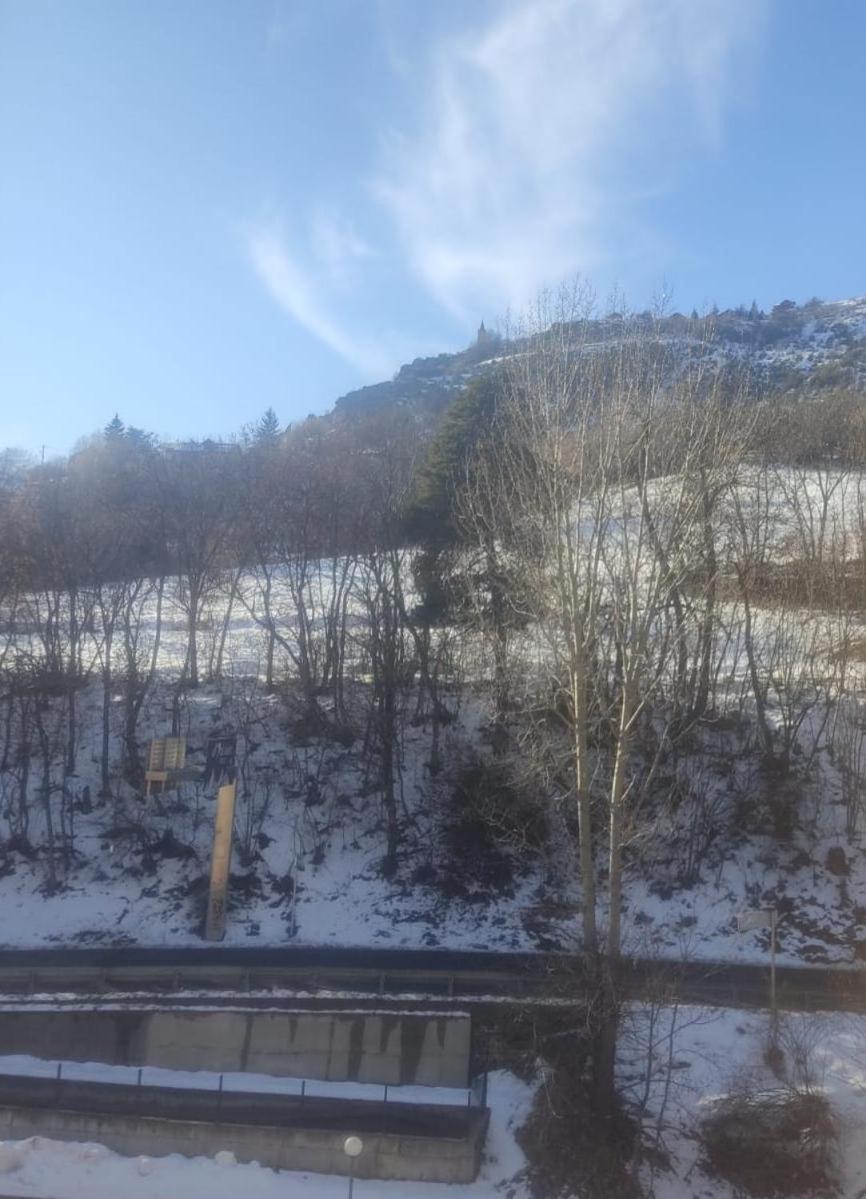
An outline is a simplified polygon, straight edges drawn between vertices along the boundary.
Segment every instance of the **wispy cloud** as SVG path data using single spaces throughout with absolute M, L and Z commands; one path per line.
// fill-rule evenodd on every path
M 764 0 L 561 0 L 521 0 L 484 30 L 450 37 L 437 48 L 432 71 L 431 102 L 420 130 L 395 132 L 375 190 L 395 220 L 406 253 L 417 276 L 447 310 L 464 319 L 493 303 L 498 307 L 525 302 L 539 286 L 579 270 L 592 272 L 617 253 L 628 253 L 622 237 L 646 238 L 633 212 L 638 198 L 657 187 L 676 154 L 714 144 L 736 74 L 738 56 L 753 44 L 762 23 Z
M 302 238 L 297 220 L 290 243 L 273 223 L 248 230 L 247 247 L 252 267 L 283 311 L 368 377 L 384 375 L 424 340 L 406 329 L 408 310 L 447 313 L 468 332 L 480 318 L 523 306 L 541 288 L 576 274 L 629 287 L 637 275 L 652 287 L 668 272 L 674 249 L 646 216 L 646 200 L 677 185 L 694 154 L 716 152 L 731 97 L 741 85 L 752 49 L 759 45 L 768 0 L 503 0 L 487 23 L 434 34 L 420 45 L 416 36 L 396 37 L 402 14 L 382 0 L 380 49 L 384 67 L 400 95 L 398 126 L 378 130 L 377 150 L 365 176 L 345 176 L 342 163 L 326 158 Z M 383 348 L 381 330 L 389 312 L 393 323 Z
M 246 232 L 246 243 L 251 263 L 257 275 L 275 302 L 291 317 L 340 356 L 353 365 L 363 374 L 372 378 L 380 377 L 394 367 L 392 361 L 379 349 L 350 334 L 330 316 L 311 277 L 293 259 L 279 230 L 270 224 L 250 227 Z
M 311 225 L 311 244 L 319 263 L 330 279 L 336 286 L 346 289 L 357 281 L 360 267 L 368 260 L 376 256 L 373 247 L 357 233 L 353 222 L 341 216 L 335 211 L 320 211 L 314 215 Z

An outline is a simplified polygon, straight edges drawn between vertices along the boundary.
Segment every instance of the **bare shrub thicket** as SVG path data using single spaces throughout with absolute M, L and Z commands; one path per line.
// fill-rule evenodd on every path
M 749 415 L 714 396 L 710 379 L 685 375 L 673 386 L 651 351 L 643 328 L 628 335 L 607 354 L 582 347 L 580 330 L 586 326 L 586 296 L 568 292 L 533 314 L 530 327 L 535 351 L 508 362 L 499 413 L 504 432 L 481 448 L 466 472 L 461 511 L 465 536 L 480 545 L 493 541 L 509 554 L 512 573 L 519 578 L 519 600 L 542 649 L 537 658 L 553 735 L 548 747 L 566 766 L 578 828 L 584 944 L 598 945 L 596 858 L 598 847 L 606 845 L 607 952 L 615 956 L 620 949 L 623 854 L 638 832 L 635 820 L 668 747 L 707 707 L 714 673 L 717 535 L 712 523 L 722 495 L 733 486 L 749 433 Z M 544 753 L 534 725 L 533 755 Z
M 773 1197 L 791 1195 L 828 1196 L 838 1194 L 837 1156 L 838 1122 L 824 1087 L 825 1062 L 820 1047 L 827 1026 L 821 1015 L 785 1014 L 772 1019 L 765 1058 L 776 1079 L 768 1086 L 764 1072 L 757 1067 L 735 1075 L 725 1096 L 709 1103 L 699 1128 L 704 1170 L 724 1179 L 745 1195 Z

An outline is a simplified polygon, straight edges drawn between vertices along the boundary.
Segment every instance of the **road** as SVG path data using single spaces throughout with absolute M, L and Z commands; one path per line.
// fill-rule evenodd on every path
M 209 994 L 224 1003 L 229 996 L 289 999 L 295 994 L 314 999 L 316 995 L 378 998 L 408 996 L 466 1003 L 494 999 L 514 1002 L 583 1001 L 587 976 L 582 957 L 567 954 L 482 952 L 465 950 L 356 948 L 298 946 L 246 948 L 213 946 L 198 948 L 116 948 L 0 950 L 0 995 L 18 1000 L 54 994 L 77 998 L 141 998 L 142 992 L 159 1001 Z M 754 1008 L 768 1006 L 769 972 L 765 966 L 736 963 L 623 958 L 616 972 L 624 995 L 637 998 L 659 993 L 688 1002 L 730 1007 Z M 866 1012 L 866 968 L 802 967 L 777 968 L 778 1005 L 787 1010 L 842 1010 Z

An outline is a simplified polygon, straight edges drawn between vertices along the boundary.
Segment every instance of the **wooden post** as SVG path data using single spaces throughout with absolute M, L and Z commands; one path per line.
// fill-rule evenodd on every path
M 226 908 L 229 883 L 236 787 L 235 783 L 231 782 L 219 788 L 216 811 L 208 908 L 205 929 L 205 939 L 212 941 L 222 940 L 225 934 L 226 922 Z

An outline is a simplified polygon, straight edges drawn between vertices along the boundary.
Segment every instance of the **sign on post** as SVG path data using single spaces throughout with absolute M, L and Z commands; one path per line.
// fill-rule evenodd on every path
M 737 919 L 737 926 L 740 933 L 766 927 L 770 929 L 770 1002 L 771 1012 L 774 1019 L 776 1015 L 776 948 L 777 908 L 768 908 L 747 910 L 738 914 Z
M 236 786 L 234 781 L 219 787 L 216 812 L 208 908 L 205 927 L 205 939 L 212 941 L 222 940 L 225 934 L 226 922 L 226 909 L 231 858 Z
M 738 929 L 741 933 L 764 927 L 772 927 L 776 909 L 754 909 L 739 913 L 737 917 Z
M 146 794 L 150 794 L 152 783 L 159 782 L 163 791 L 173 775 L 182 770 L 186 760 L 186 737 L 181 737 L 152 738 L 148 752 L 147 767 L 145 772 Z

